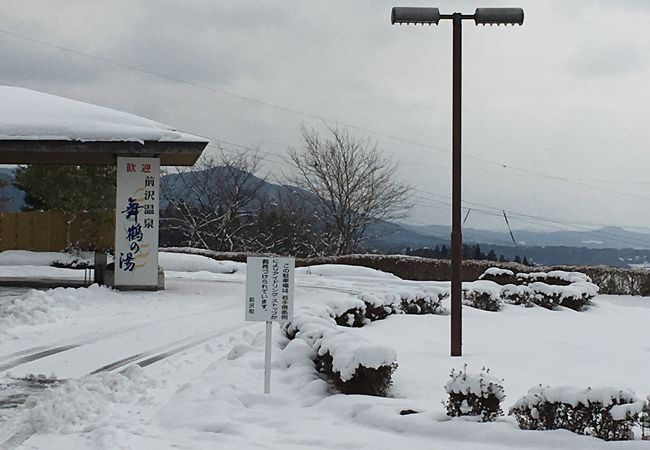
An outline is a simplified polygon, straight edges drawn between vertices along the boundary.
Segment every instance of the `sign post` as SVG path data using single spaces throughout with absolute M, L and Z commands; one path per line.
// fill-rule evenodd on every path
M 116 215 L 115 238 L 115 257 L 114 286 L 119 287 L 154 289 L 158 286 L 158 247 L 160 158 L 128 157 L 117 157 Z
M 293 315 L 293 300 L 295 259 L 290 257 L 247 257 L 246 308 L 245 321 L 266 321 L 265 364 L 265 377 L 264 390 L 265 394 L 270 394 L 271 348 L 272 323 L 291 319 Z

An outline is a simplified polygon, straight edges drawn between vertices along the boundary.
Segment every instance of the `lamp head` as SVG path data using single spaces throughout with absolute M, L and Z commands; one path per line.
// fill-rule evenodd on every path
M 522 8 L 477 8 L 475 12 L 474 18 L 476 25 L 483 24 L 481 25 L 491 24 L 489 25 L 498 24 L 496 25 L 503 24 L 507 25 L 509 24 L 516 25 L 514 24 L 522 25 L 524 18 L 524 12 Z
M 391 22 L 393 24 L 430 24 L 439 24 L 440 16 L 439 8 L 417 7 L 392 7 Z

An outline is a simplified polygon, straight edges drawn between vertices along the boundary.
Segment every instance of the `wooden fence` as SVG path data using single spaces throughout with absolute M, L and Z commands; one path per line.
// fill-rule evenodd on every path
M 110 218 L 97 225 L 89 214 L 80 214 L 73 216 L 57 211 L 30 211 L 28 212 L 6 213 L 0 215 L 0 251 L 17 249 L 37 251 L 60 251 L 73 246 L 85 250 L 106 250 L 113 247 L 114 239 L 114 220 Z

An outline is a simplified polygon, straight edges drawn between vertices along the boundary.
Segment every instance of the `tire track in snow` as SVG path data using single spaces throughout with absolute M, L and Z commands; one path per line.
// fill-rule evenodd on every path
M 223 328 L 219 331 L 210 333 L 192 341 L 180 344 L 192 338 L 186 338 L 149 351 L 141 352 L 105 365 L 91 372 L 89 375 L 110 372 L 122 368 L 136 361 L 139 366 L 143 368 L 158 362 L 215 338 L 229 333 L 243 327 L 256 326 L 256 321 L 249 324 L 237 324 L 230 327 Z M 0 444 L 0 450 L 14 450 L 28 440 L 28 439 L 37 432 L 30 425 L 15 433 L 8 439 Z M 337 288 L 329 286 L 307 285 L 300 285 L 295 287 L 311 289 L 324 290 L 352 295 L 359 295 L 363 291 Z M 229 280 L 225 282 L 244 284 L 245 280 Z M 188 314 L 181 317 L 186 317 L 199 314 L 204 314 L 206 311 L 199 313 Z M 161 323 L 157 322 L 145 326 L 140 328 L 145 328 Z M 182 316 L 178 316 L 168 320 L 176 320 Z M 81 346 L 93 342 L 86 342 L 75 347 Z M 166 350 L 161 350 L 169 346 L 173 347 Z M 134 329 L 140 329 L 137 327 L 132 327 L 131 331 Z M 215 310 L 221 310 L 224 308 L 216 308 Z M 23 353 L 27 351 L 16 352 Z M 46 353 L 42 351 L 37 353 Z
M 222 310 L 224 308 L 210 308 L 201 311 L 170 317 L 159 320 L 113 329 L 98 333 L 91 333 L 78 336 L 61 342 L 71 342 L 64 345 L 50 346 L 41 346 L 25 349 L 0 357 L 0 361 L 11 360 L 0 365 L 0 372 L 17 367 L 23 364 L 86 345 L 95 343 L 105 339 L 144 329 L 180 319 Z
M 169 344 L 165 346 L 158 347 L 147 352 L 142 352 L 101 367 L 91 372 L 90 375 L 108 372 L 127 366 L 135 361 L 140 360 L 137 364 L 142 368 L 146 367 L 180 353 L 191 348 L 202 344 L 212 339 L 232 332 L 242 328 L 241 323 L 230 327 L 223 328 L 216 332 L 212 332 L 197 339 L 187 342 L 189 338 L 182 339 Z M 31 425 L 27 425 L 0 444 L 0 450 L 12 450 L 16 449 L 36 433 Z M 251 327 L 258 324 L 255 322 L 243 325 L 243 327 Z M 181 345 L 177 345 L 183 342 L 186 342 Z

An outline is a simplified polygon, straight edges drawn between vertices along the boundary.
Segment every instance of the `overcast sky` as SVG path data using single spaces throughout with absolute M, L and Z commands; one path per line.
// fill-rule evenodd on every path
M 437 27 L 390 26 L 391 6 L 439 6 L 442 12 L 472 12 L 476 6 L 522 6 L 525 11 L 524 27 L 479 27 L 465 21 L 463 40 L 463 198 L 467 207 L 472 207 L 466 226 L 505 230 L 500 210 L 507 210 L 513 228 L 547 227 L 571 229 L 609 225 L 650 228 L 650 18 L 650 0 L 440 1 L 436 4 L 396 0 L 313 1 L 183 0 L 4 0 L 0 22 L 0 83 L 27 87 L 135 113 L 208 138 L 230 150 L 257 146 L 266 156 L 264 174 L 280 177 L 286 148 L 299 145 L 300 127 L 351 126 L 351 134 L 374 141 L 385 155 L 399 162 L 398 176 L 416 188 L 410 222 L 450 224 L 451 102 L 451 25 L 444 21 Z

